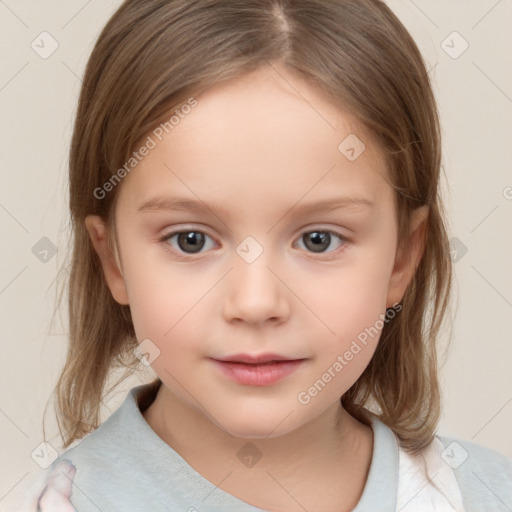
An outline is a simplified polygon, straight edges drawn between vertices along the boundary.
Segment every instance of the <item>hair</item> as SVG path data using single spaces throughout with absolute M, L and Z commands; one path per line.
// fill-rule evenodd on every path
M 414 454 L 432 442 L 440 415 L 440 398 L 436 344 L 450 296 L 452 272 L 442 201 L 439 188 L 441 165 L 440 128 L 436 103 L 425 63 L 412 37 L 391 10 L 379 0 L 143 0 L 126 0 L 114 13 L 99 36 L 85 69 L 69 157 L 69 202 L 73 239 L 67 284 L 69 316 L 69 344 L 66 361 L 55 389 L 57 422 L 65 447 L 97 428 L 107 380 L 114 367 L 124 368 L 128 374 L 135 372 L 139 361 L 133 353 L 137 344 L 129 307 L 118 304 L 112 297 L 83 220 L 89 213 L 101 216 L 109 226 L 113 226 L 117 192 L 122 183 L 100 199 L 95 194 L 131 156 L 139 141 L 160 123 L 181 101 L 219 82 L 239 77 L 264 65 L 280 62 L 289 72 L 324 91 L 336 106 L 351 111 L 383 150 L 396 196 L 399 247 L 405 247 L 412 211 L 423 204 L 429 207 L 423 255 L 401 302 L 401 312 L 384 325 L 375 354 L 358 380 L 340 399 L 347 412 L 364 421 L 369 408 L 396 433 L 402 447 Z

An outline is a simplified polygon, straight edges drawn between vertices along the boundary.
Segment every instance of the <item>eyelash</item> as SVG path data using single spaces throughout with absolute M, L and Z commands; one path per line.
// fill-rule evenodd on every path
M 206 251 L 201 250 L 195 253 L 191 253 L 183 252 L 180 248 L 176 249 L 169 244 L 170 240 L 181 234 L 186 234 L 190 233 L 201 234 L 213 240 L 213 238 L 203 231 L 192 229 L 185 229 L 178 231 L 174 231 L 162 237 L 160 240 L 165 246 L 166 250 L 170 251 L 177 255 L 183 259 L 189 259 L 195 255 L 201 254 Z M 310 254 L 315 255 L 334 254 L 342 252 L 349 241 L 344 235 L 332 230 L 319 228 L 321 229 L 311 229 L 302 232 L 298 238 L 301 242 L 304 235 L 315 233 L 327 233 L 334 236 L 334 240 L 338 239 L 342 246 L 330 251 L 317 252 L 305 250 Z M 331 245 L 332 240 L 331 238 L 329 245 Z

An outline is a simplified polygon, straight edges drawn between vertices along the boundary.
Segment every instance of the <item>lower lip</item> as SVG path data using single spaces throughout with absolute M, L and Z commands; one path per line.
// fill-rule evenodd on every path
M 248 364 L 213 360 L 224 374 L 224 375 L 240 384 L 256 386 L 264 386 L 273 384 L 293 373 L 305 360 L 279 361 L 275 361 L 270 363 L 260 364 Z

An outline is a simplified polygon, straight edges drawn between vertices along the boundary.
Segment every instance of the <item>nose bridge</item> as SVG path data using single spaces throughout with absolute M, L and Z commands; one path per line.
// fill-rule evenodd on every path
M 270 269 L 275 262 L 270 249 L 266 250 L 263 245 L 258 242 L 255 237 L 249 236 L 237 246 L 233 261 L 233 269 L 230 275 L 228 290 L 225 298 L 224 311 L 227 319 L 237 318 L 253 323 L 259 323 L 271 318 L 284 318 L 288 313 L 288 306 L 284 288 L 278 279 Z

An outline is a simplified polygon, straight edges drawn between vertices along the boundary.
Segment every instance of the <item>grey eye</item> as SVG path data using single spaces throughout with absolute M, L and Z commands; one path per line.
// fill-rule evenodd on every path
M 191 230 L 189 231 L 185 231 L 173 233 L 166 237 L 165 238 L 169 244 L 176 250 L 189 254 L 199 253 L 205 246 L 206 239 L 211 237 L 201 232 Z M 175 238 L 177 238 L 177 242 L 178 248 L 171 242 Z
M 304 233 L 299 240 L 303 241 L 305 247 L 312 252 L 319 253 L 326 252 L 325 250 L 330 246 L 332 241 L 335 240 L 339 241 L 340 245 L 343 241 L 341 236 L 335 233 L 328 231 L 312 231 Z M 334 237 L 331 236 L 333 233 Z

